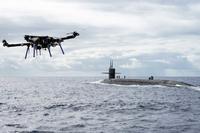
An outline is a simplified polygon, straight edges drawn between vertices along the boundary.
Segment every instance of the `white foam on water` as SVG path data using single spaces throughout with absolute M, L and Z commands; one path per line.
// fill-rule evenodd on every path
M 174 86 L 179 87 L 183 87 L 183 85 L 177 84 Z
M 198 91 L 200 91 L 200 86 L 195 86 L 191 87 L 188 88 Z
M 88 84 L 92 84 L 101 85 L 111 85 L 109 84 L 101 82 L 104 80 L 98 80 L 96 81 L 88 82 Z
M 104 80 L 99 80 L 90 82 L 88 83 L 95 84 L 102 84 L 102 81 Z

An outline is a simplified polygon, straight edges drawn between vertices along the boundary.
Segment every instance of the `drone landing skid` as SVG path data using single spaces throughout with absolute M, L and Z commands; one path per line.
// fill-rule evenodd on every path
M 26 54 L 25 55 L 25 60 L 27 57 L 27 55 L 29 51 L 30 47 L 31 46 L 27 46 Z
M 37 47 L 35 44 L 33 47 L 33 57 L 35 57 L 39 55 L 41 55 L 41 49 L 37 49 Z M 25 59 L 27 59 L 28 54 L 30 50 L 30 45 L 28 46 L 27 47 L 25 54 Z M 50 46 L 47 47 L 50 57 L 52 57 L 51 49 Z M 63 55 L 65 54 L 65 53 L 60 43 L 59 45 Z M 38 52 L 39 50 L 39 54 Z
M 48 49 L 50 57 L 52 57 L 51 50 L 50 51 L 50 46 L 49 44 Z
M 60 43 L 59 44 L 60 48 L 64 56 L 64 51 Z

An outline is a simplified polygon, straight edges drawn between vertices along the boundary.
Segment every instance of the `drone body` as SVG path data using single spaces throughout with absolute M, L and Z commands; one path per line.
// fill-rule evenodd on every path
M 1 41 L 3 42 L 3 46 L 12 47 L 23 46 L 27 46 L 27 49 L 25 55 L 25 60 L 27 57 L 27 55 L 30 49 L 31 46 L 33 49 L 33 57 L 34 57 L 38 54 L 38 50 L 41 56 L 41 49 L 46 49 L 44 50 L 48 49 L 50 57 L 52 57 L 51 51 L 50 48 L 59 45 L 63 54 L 64 54 L 64 51 L 61 45 L 61 44 L 64 40 L 76 38 L 74 37 L 79 36 L 79 33 L 75 32 L 71 32 L 73 33 L 67 33 L 71 35 L 69 35 L 65 37 L 59 38 L 52 37 L 46 36 L 39 36 L 25 35 L 24 38 L 27 42 L 27 43 L 10 44 L 8 44 L 6 40 Z

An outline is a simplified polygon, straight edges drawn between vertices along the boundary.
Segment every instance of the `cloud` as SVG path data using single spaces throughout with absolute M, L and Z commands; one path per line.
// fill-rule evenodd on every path
M 142 62 L 141 64 L 137 59 L 133 58 L 131 59 L 130 60 L 131 63 L 129 64 L 123 64 L 119 67 L 126 69 L 131 69 L 140 68 L 142 66 Z
M 2 75 L 10 74 L 11 75 L 56 75 L 73 75 L 78 73 L 87 74 L 91 73 L 95 75 L 103 70 L 107 69 L 107 64 L 110 58 L 114 59 L 116 64 L 123 73 L 135 75 L 148 75 L 152 74 L 157 75 L 196 75 L 200 74 L 199 53 L 200 49 L 199 42 L 200 44 L 199 36 L 200 34 L 198 26 L 200 22 L 199 9 L 200 3 L 196 0 L 189 0 L 177 1 L 171 0 L 167 1 L 163 0 L 145 0 L 141 1 L 135 0 L 119 0 L 115 1 L 95 0 L 91 1 L 87 0 L 77 0 L 73 1 L 65 0 L 17 0 L 19 1 L 6 0 L 0 4 L 0 30 L 0 39 L 6 39 L 10 42 L 24 42 L 23 38 L 24 34 L 48 35 L 57 37 L 64 36 L 69 32 L 76 30 L 81 33 L 77 39 L 67 41 L 63 43 L 63 47 L 66 53 L 63 57 L 60 52 L 60 48 L 56 48 L 52 50 L 53 58 L 49 58 L 47 51 L 43 51 L 43 56 L 36 59 L 30 59 L 24 60 L 25 48 L 5 48 L 1 47 L 0 52 L 0 70 Z

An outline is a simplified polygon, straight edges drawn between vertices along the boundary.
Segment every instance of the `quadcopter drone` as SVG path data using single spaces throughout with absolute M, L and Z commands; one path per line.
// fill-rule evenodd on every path
M 2 41 L 4 47 L 5 46 L 10 47 L 27 46 L 27 49 L 25 55 L 25 60 L 27 57 L 27 55 L 31 46 L 33 49 L 33 56 L 34 58 L 37 54 L 38 56 L 38 50 L 40 55 L 41 55 L 41 49 L 45 49 L 44 50 L 48 49 L 48 51 L 51 58 L 52 56 L 50 48 L 59 45 L 62 52 L 64 55 L 64 51 L 61 45 L 61 44 L 64 40 L 76 38 L 74 37 L 79 36 L 79 33 L 75 32 L 71 32 L 73 33 L 68 33 L 67 32 L 68 36 L 60 38 L 53 37 L 47 36 L 38 36 L 26 35 L 25 34 L 24 39 L 28 42 L 26 43 L 10 44 L 5 40 Z

